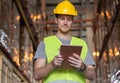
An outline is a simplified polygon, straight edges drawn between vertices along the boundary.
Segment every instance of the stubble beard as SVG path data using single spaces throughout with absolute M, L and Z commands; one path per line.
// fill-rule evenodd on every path
M 70 30 L 64 31 L 60 29 L 59 32 L 65 35 L 69 33 Z

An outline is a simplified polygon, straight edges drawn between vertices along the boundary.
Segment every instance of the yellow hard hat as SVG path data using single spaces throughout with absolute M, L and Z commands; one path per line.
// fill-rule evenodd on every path
M 67 0 L 63 0 L 65 1 L 60 2 L 56 7 L 54 10 L 54 14 L 63 14 L 70 15 L 77 16 L 77 12 L 75 8 L 72 3 Z

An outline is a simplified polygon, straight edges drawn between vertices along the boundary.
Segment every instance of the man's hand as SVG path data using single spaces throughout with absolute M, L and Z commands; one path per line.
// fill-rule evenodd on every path
M 51 62 L 53 66 L 57 67 L 58 66 L 62 65 L 63 59 L 61 55 L 56 55 L 58 56 L 55 56 L 52 62 Z
M 68 61 L 70 62 L 70 65 L 78 69 L 81 69 L 83 66 L 83 62 L 81 58 L 80 59 L 79 55 L 75 54 L 72 55 L 74 56 L 69 57 Z

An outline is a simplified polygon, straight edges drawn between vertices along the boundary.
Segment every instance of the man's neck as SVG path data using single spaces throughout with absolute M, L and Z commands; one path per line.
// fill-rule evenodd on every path
M 68 34 L 62 34 L 58 32 L 56 35 L 57 36 L 62 39 L 66 39 L 67 40 L 71 39 L 71 37 L 70 33 Z

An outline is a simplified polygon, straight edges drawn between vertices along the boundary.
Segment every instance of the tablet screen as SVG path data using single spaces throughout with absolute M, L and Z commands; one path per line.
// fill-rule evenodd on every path
M 60 53 L 64 59 L 64 60 L 61 66 L 60 67 L 60 68 L 65 69 L 71 69 L 73 67 L 69 65 L 68 58 L 69 57 L 71 56 L 72 57 L 74 53 L 80 55 L 81 54 L 82 46 L 78 46 L 70 45 L 61 45 L 60 49 Z

